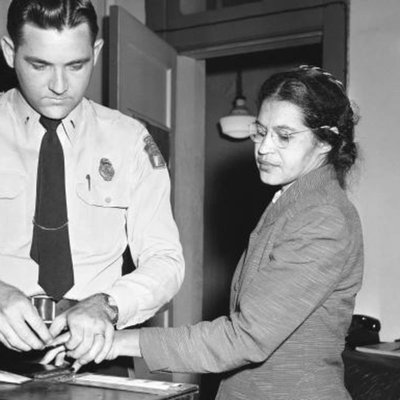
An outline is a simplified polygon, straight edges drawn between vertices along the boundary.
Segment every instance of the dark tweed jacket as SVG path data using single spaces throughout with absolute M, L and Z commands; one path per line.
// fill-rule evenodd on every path
M 344 386 L 343 365 L 341 356 L 344 346 L 344 339 L 351 320 L 355 297 L 361 285 L 363 265 L 363 247 L 361 225 L 357 212 L 338 183 L 331 166 L 325 166 L 311 172 L 291 185 L 275 204 L 270 203 L 250 237 L 248 246 L 239 263 L 232 282 L 230 314 L 210 322 L 201 322 L 193 326 L 173 328 L 153 328 L 140 330 L 140 343 L 143 356 L 151 370 L 164 370 L 178 372 L 230 372 L 220 385 L 217 399 L 310 400 L 340 400 L 351 399 Z

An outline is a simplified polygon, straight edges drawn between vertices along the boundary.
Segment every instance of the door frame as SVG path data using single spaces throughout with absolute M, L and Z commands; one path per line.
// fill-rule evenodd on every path
M 212 57 L 246 53 L 316 43 L 322 43 L 323 51 L 323 67 L 333 74 L 346 85 L 347 76 L 347 43 L 349 0 L 280 0 L 276 1 L 264 0 L 238 6 L 227 7 L 193 14 L 183 14 L 180 10 L 180 0 L 146 0 L 146 24 L 177 50 L 179 54 L 202 60 Z
M 235 7 L 189 15 L 182 15 L 179 11 L 179 0 L 157 0 L 146 0 L 147 25 L 178 51 L 176 113 L 176 124 L 173 154 L 174 212 L 181 234 L 181 238 L 186 262 L 186 272 L 185 285 L 174 299 L 174 314 L 173 323 L 178 325 L 197 322 L 202 318 L 203 280 L 204 187 L 205 135 L 205 83 L 206 79 L 205 60 L 209 58 L 317 43 L 321 43 L 323 50 L 323 67 L 330 71 L 346 84 L 348 5 L 348 0 L 281 0 L 272 2 L 267 0 Z
M 205 60 L 210 58 L 318 43 L 322 44 L 323 54 L 323 66 L 346 85 L 348 16 L 349 0 L 281 0 L 277 1 L 263 0 L 243 5 L 186 15 L 180 12 L 180 0 L 146 0 L 146 24 L 178 51 L 177 76 L 176 123 L 174 147 L 173 151 L 174 213 L 180 230 L 186 263 L 186 282 L 183 288 L 174 299 L 174 314 L 173 323 L 178 325 L 197 322 L 202 318 L 203 278 L 204 187 L 205 135 L 205 83 L 206 79 Z
M 204 247 L 204 182 L 206 97 L 205 92 L 206 75 L 205 62 L 208 58 L 225 56 L 318 43 L 322 43 L 323 55 L 323 67 L 331 72 L 346 85 L 347 72 L 348 0 L 280 0 L 272 2 L 267 0 L 235 7 L 190 15 L 182 15 L 179 11 L 179 0 L 146 0 L 146 24 L 178 51 L 177 75 L 176 122 L 173 154 L 174 208 L 175 217 L 180 231 L 186 264 L 185 284 L 174 299 L 173 325 L 194 324 L 202 319 Z M 180 374 L 173 375 L 176 381 L 196 381 L 195 377 L 190 378 Z

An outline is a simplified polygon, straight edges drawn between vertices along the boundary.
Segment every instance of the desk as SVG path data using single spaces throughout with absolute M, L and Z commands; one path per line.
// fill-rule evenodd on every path
M 343 354 L 343 358 L 345 366 L 345 380 L 346 386 L 352 396 L 353 400 L 400 400 L 400 357 L 389 356 L 364 353 L 352 350 L 345 350 Z
M 41 381 L 31 381 L 21 385 L 7 384 L 0 384 L 0 400 L 164 400 L 168 399 L 183 400 L 196 400 L 198 397 L 197 387 L 193 385 L 193 390 L 184 394 L 174 395 L 160 395 L 118 390 L 99 388 L 81 386 L 65 383 L 56 383 Z

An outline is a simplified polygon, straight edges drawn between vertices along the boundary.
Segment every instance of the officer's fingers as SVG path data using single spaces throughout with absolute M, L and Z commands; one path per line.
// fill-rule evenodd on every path
M 80 315 L 79 318 L 74 318 L 69 321 L 69 326 L 71 334 L 71 340 L 66 343 L 66 348 L 72 352 L 67 354 L 76 359 L 78 359 L 88 352 L 93 344 L 95 335 L 98 334 L 104 335 L 104 332 L 106 328 L 106 324 L 101 321 L 94 320 L 90 316 L 86 315 Z M 74 336 L 76 332 L 76 338 Z
M 20 352 L 21 350 L 18 349 L 11 345 L 4 335 L 0 333 L 0 341 L 3 345 L 12 350 Z
M 31 328 L 42 341 L 45 344 L 51 343 L 52 337 L 49 330 L 34 308 L 31 309 L 28 309 L 24 315 L 25 319 Z
M 95 334 L 93 344 L 87 353 L 83 354 L 78 360 L 81 365 L 85 365 L 94 360 L 103 348 L 105 339 L 104 336 L 100 334 Z
M 82 328 L 70 327 L 70 336 L 69 340 L 65 343 L 65 346 L 68 351 L 72 351 L 76 349 L 82 342 L 84 338 L 84 332 Z
M 19 316 L 11 320 L 8 320 L 2 317 L 0 321 L 1 328 L 1 332 L 5 339 L 9 344 L 9 346 L 16 349 L 20 351 L 29 351 L 33 349 L 41 349 L 43 345 L 37 338 L 23 320 L 21 320 Z
M 55 318 L 51 325 L 49 329 L 50 335 L 54 338 L 58 336 L 62 331 L 68 327 L 67 320 L 67 315 L 66 313 L 62 313 Z
M 84 354 L 88 352 L 93 343 L 95 333 L 94 328 L 93 322 L 84 318 L 78 318 L 77 320 L 70 322 L 69 327 L 71 335 L 71 339 L 66 343 L 66 347 L 70 352 L 67 354 L 76 359 L 78 359 Z
M 72 343 L 71 347 L 69 347 L 70 342 L 71 341 L 67 342 L 66 347 L 70 350 L 68 353 L 69 356 L 76 359 L 80 359 L 84 354 L 88 353 L 93 345 L 95 337 L 95 333 L 90 330 L 87 329 L 83 331 L 83 335 L 81 336 L 79 341 L 77 340 L 73 342 Z
M 24 314 L 27 308 L 32 307 L 27 301 L 21 303 L 19 307 L 15 308 L 16 307 L 2 309 L 0 313 L 0 331 L 11 348 L 13 347 L 21 351 L 28 351 L 34 349 L 36 344 L 38 350 L 40 348 L 41 344 L 34 333 L 31 330 L 24 320 Z M 27 303 L 29 307 L 25 307 Z
M 0 332 L 0 342 L 4 345 L 9 348 L 11 348 L 11 344 L 8 341 L 6 337 L 2 332 L 4 330 L 4 326 L 2 326 L 2 328 Z M 0 323 L 1 325 L 1 321 Z
M 44 348 L 44 344 L 36 335 L 24 320 L 17 319 L 12 326 L 12 327 L 17 334 L 20 339 L 32 349 L 38 350 L 42 350 Z
M 95 358 L 95 362 L 97 363 L 101 363 L 106 357 L 109 353 L 113 344 L 113 340 L 115 331 L 113 326 L 110 324 L 106 326 L 106 329 L 104 335 L 104 342 L 103 347 L 99 353 Z
M 4 334 L 5 339 L 8 344 L 8 348 L 19 351 L 24 351 L 24 352 L 33 350 L 32 349 L 32 347 L 31 347 L 24 342 L 16 335 L 14 331 L 10 330 L 11 331 L 6 331 Z
M 9 345 L 8 341 L 7 341 L 4 336 L 0 331 L 0 342 L 4 344 L 4 345 L 8 347 Z

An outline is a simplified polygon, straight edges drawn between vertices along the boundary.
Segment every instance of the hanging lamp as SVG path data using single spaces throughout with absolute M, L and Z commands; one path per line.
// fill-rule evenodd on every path
M 228 116 L 222 117 L 219 121 L 223 134 L 224 134 L 235 139 L 242 139 L 250 137 L 249 128 L 250 124 L 255 121 L 256 117 L 251 115 L 248 110 L 246 104 L 246 100 L 242 92 L 242 75 L 240 70 L 238 70 L 236 78 L 236 96 L 233 102 L 233 108 Z

